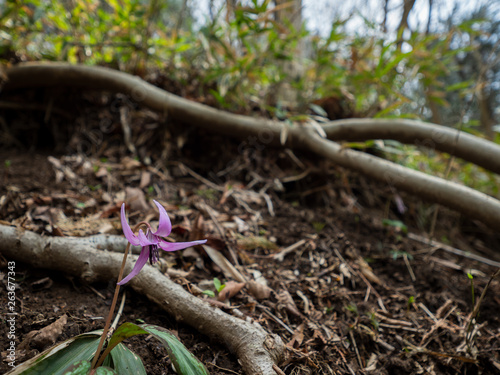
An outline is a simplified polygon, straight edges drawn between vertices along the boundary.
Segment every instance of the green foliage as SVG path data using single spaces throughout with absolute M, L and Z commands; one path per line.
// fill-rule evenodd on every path
M 221 282 L 218 278 L 214 278 L 213 281 L 215 288 L 219 293 L 224 289 L 226 285 Z
M 131 323 L 124 323 L 116 329 L 109 341 L 107 350 L 110 350 L 110 355 L 106 357 L 103 367 L 99 367 L 96 373 L 97 375 L 118 374 L 147 374 L 140 358 L 120 342 L 134 335 L 149 334 L 156 338 L 165 346 L 176 372 L 181 375 L 209 375 L 204 365 L 193 356 L 174 335 L 157 326 L 145 324 L 138 325 Z M 79 335 L 49 349 L 17 367 L 7 374 L 12 375 L 47 374 L 59 375 L 74 375 L 87 374 L 90 368 L 92 358 L 97 348 L 102 330 Z
M 311 35 L 304 29 L 295 30 L 289 23 L 276 21 L 270 3 L 253 1 L 245 6 L 236 7 L 233 13 L 223 18 L 224 8 L 211 20 L 196 24 L 189 14 L 189 9 L 182 13 L 182 1 L 148 2 L 138 0 L 110 1 L 103 3 L 86 0 L 77 0 L 69 3 L 55 0 L 31 0 L 20 3 L 8 1 L 1 6 L 1 19 L 6 26 L 3 40 L 8 42 L 1 48 L 8 48 L 33 59 L 43 59 L 105 65 L 134 72 L 142 72 L 147 68 L 163 69 L 175 80 L 184 83 L 194 79 L 206 94 L 211 94 L 221 107 L 236 110 L 240 108 L 248 110 L 252 104 L 262 109 L 277 106 L 275 91 L 281 82 L 288 81 L 300 94 L 299 108 L 306 109 L 314 99 L 335 96 L 347 99 L 349 110 L 355 113 L 367 113 L 373 116 L 414 116 L 424 112 L 429 100 L 443 107 L 449 106 L 447 94 L 459 92 L 462 97 L 475 88 L 472 79 L 456 80 L 447 86 L 442 78 L 459 70 L 455 57 L 471 48 L 463 43 L 454 43 L 462 34 L 478 35 L 477 23 L 465 22 L 457 27 L 438 33 L 413 32 L 403 43 L 382 31 L 380 26 L 366 19 L 363 26 L 364 32 L 356 33 L 348 32 L 346 26 L 349 19 L 333 21 L 330 34 L 326 37 Z M 303 66 L 303 73 L 292 77 L 284 63 L 294 61 Z M 300 57 L 296 50 L 305 48 L 309 52 Z M 323 116 L 320 107 L 316 106 L 313 110 Z M 422 102 L 422 95 L 428 100 Z
M 318 233 L 322 231 L 326 224 L 327 223 L 314 221 L 312 223 L 313 229 Z
M 211 97 L 220 108 L 247 113 L 256 109 L 278 119 L 292 123 L 308 120 L 303 114 L 310 112 L 318 119 L 325 119 L 329 113 L 312 101 L 324 98 L 336 98 L 342 108 L 340 116 L 354 116 L 420 118 L 450 126 L 460 125 L 460 129 L 479 135 L 478 92 L 490 93 L 492 109 L 497 105 L 500 96 L 492 83 L 498 75 L 500 64 L 494 58 L 498 53 L 498 46 L 494 42 L 500 31 L 500 22 L 494 21 L 484 7 L 463 21 L 451 20 L 438 31 L 426 33 L 415 30 L 402 40 L 382 30 L 381 26 L 366 18 L 361 33 L 349 31 L 349 18 L 334 20 L 329 35 L 324 37 L 307 32 L 304 28 L 296 30 L 286 21 L 277 21 L 270 1 L 253 1 L 235 8 L 233 13 L 227 15 L 224 5 L 208 19 L 195 21 L 182 0 L 156 1 L 131 0 L 100 2 L 81 0 L 66 2 L 55 0 L 30 0 L 22 2 L 4 2 L 0 4 L 0 22 L 5 26 L 0 33 L 0 56 L 9 56 L 8 51 L 14 51 L 25 59 L 42 59 L 104 65 L 142 75 L 149 70 L 157 71 L 190 90 L 189 94 L 203 98 Z M 383 150 L 394 161 L 415 169 L 444 176 L 444 158 L 432 152 L 419 152 L 413 146 L 391 145 Z M 476 167 L 459 164 L 448 177 L 490 194 L 498 194 L 499 178 Z M 284 106 L 276 92 L 285 81 L 298 93 L 295 108 Z M 298 64 L 301 68 L 299 73 L 291 73 L 289 64 Z M 212 192 L 198 192 L 210 199 L 214 199 Z M 497 142 L 500 142 L 500 133 L 496 133 Z
M 382 223 L 383 223 L 384 226 L 388 227 L 392 227 L 397 229 L 406 234 L 408 231 L 408 229 L 406 225 L 402 222 L 398 220 L 396 220 L 384 219 Z

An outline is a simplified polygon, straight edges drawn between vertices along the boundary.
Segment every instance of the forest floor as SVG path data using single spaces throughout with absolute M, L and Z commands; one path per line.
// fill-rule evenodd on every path
M 10 133 L 11 148 L 0 151 L 0 224 L 16 226 L 48 236 L 86 236 L 98 233 L 121 234 L 119 208 L 125 200 L 130 223 L 157 218 L 152 198 L 162 203 L 172 219 L 174 240 L 183 241 L 205 238 L 244 274 L 268 285 L 270 296 L 257 296 L 245 287 L 219 306 L 229 313 L 235 310 L 261 324 L 268 331 L 279 335 L 287 345 L 285 361 L 279 365 L 285 374 L 491 374 L 500 372 L 500 280 L 492 280 L 481 304 L 477 318 L 471 320 L 474 298 L 476 302 L 497 267 L 451 253 L 448 246 L 424 242 L 435 207 L 312 156 L 264 147 L 257 140 L 235 141 L 179 124 L 165 126 L 165 118 L 133 106 L 114 95 L 89 95 L 78 102 L 76 127 L 66 127 L 68 109 L 54 114 L 53 125 L 41 125 L 44 114 L 35 110 L 22 113 L 4 112 L 9 124 L 17 125 Z M 71 275 L 36 268 L 16 260 L 17 333 L 17 361 L 21 363 L 47 348 L 29 340 L 29 333 L 49 325 L 65 314 L 69 318 L 57 341 L 102 327 L 111 301 L 116 275 L 109 275 L 109 283 L 88 285 Z M 225 346 L 178 322 L 145 297 L 128 288 L 122 321 L 154 323 L 172 331 L 204 363 L 211 374 L 242 374 L 241 366 Z M 499 262 L 500 235 L 441 207 L 435 233 L 439 241 Z M 213 280 L 231 281 L 202 249 L 192 249 L 162 255 L 162 265 L 169 276 L 188 290 L 214 290 Z M 175 374 L 166 352 L 157 341 L 137 337 L 125 343 L 143 359 L 148 375 Z M 6 285 L 7 261 L 0 253 L 0 280 Z M 2 343 L 0 373 L 7 371 L 6 348 Z M 124 117 L 131 125 L 131 138 L 123 137 Z M 7 325 L 2 317 L 0 342 L 6 343 Z M 6 305 L 5 292 L 1 293 L 2 310 Z M 408 225 L 408 232 L 398 224 L 399 220 Z

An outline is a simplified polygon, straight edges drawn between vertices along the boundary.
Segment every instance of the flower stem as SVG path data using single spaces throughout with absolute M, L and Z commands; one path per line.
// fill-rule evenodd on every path
M 91 368 L 92 369 L 101 365 L 105 358 L 104 354 L 108 354 L 103 352 L 103 356 L 100 359 L 98 364 L 96 365 L 100 353 L 102 349 L 109 330 L 119 294 L 120 286 L 118 283 L 122 280 L 128 254 L 130 247 L 130 243 L 128 243 L 125 250 L 119 274 L 117 283 L 115 289 L 114 296 L 112 302 L 101 338 L 99 344 L 92 361 Z M 139 222 L 134 228 L 134 233 L 141 225 L 148 224 L 144 222 Z

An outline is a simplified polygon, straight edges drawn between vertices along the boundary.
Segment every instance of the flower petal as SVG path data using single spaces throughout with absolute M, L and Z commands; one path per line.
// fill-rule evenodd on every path
M 132 270 L 129 275 L 116 284 L 120 285 L 123 285 L 129 281 L 139 273 L 146 263 L 149 258 L 149 246 L 147 247 L 143 247 L 141 252 Z
M 167 251 L 175 251 L 184 249 L 193 246 L 203 244 L 207 242 L 207 240 L 202 240 L 187 242 L 182 242 L 172 243 L 161 240 L 160 240 L 158 244 L 158 245 L 162 250 Z
M 121 219 L 122 229 L 124 234 L 126 238 L 132 245 L 137 246 L 141 243 L 140 242 L 138 238 L 133 232 L 130 227 L 127 221 L 125 214 L 125 203 L 123 203 L 121 209 Z
M 138 236 L 139 240 L 141 246 L 144 247 L 151 245 L 154 245 L 158 243 L 158 240 L 156 236 L 151 234 L 148 228 L 148 236 L 145 235 L 142 229 L 140 229 L 139 232 Z
M 170 219 L 165 209 L 161 204 L 154 200 L 153 200 L 159 211 L 159 221 L 158 230 L 153 234 L 155 235 L 163 237 L 167 237 L 171 232 L 172 227 Z

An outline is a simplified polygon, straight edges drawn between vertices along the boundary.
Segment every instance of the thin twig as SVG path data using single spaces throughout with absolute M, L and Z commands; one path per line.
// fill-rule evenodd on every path
M 491 266 L 500 268 L 500 263 L 478 255 L 470 253 L 464 251 L 444 244 L 436 241 L 428 239 L 422 236 L 412 233 L 408 233 L 408 238 L 413 240 L 419 242 L 430 245 L 438 249 L 441 249 L 453 254 L 472 259 L 477 261 Z

